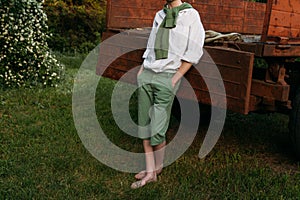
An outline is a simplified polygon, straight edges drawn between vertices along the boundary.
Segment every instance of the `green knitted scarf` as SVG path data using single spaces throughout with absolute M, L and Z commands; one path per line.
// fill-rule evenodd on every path
M 166 14 L 166 15 L 161 24 L 157 32 L 155 42 L 154 51 L 155 49 L 156 60 L 161 59 L 165 59 L 168 57 L 169 41 L 169 30 L 175 27 L 176 27 L 176 22 L 178 15 L 178 13 L 182 10 L 192 8 L 191 4 L 185 3 L 180 4 L 182 5 L 169 9 L 166 4 L 163 9 Z

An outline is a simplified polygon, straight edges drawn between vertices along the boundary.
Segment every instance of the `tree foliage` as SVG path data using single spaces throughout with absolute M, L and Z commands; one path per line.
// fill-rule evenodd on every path
M 30 86 L 38 84 L 55 86 L 61 78 L 62 67 L 52 55 L 46 41 L 49 37 L 48 33 L 47 18 L 46 14 L 42 11 L 42 2 L 37 2 L 37 0 L 7 0 L 3 1 L 0 1 L 0 14 L 1 18 L 0 23 L 0 85 L 5 86 Z
M 45 0 L 45 10 L 47 14 L 49 19 L 48 23 L 50 31 L 54 35 L 49 40 L 49 45 L 51 49 L 61 51 L 63 50 L 67 51 L 76 49 L 80 52 L 86 52 L 94 48 L 96 44 L 100 41 L 101 35 L 104 29 L 105 25 L 105 1 L 101 0 Z

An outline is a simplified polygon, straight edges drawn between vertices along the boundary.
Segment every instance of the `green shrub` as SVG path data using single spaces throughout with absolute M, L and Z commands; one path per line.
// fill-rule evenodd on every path
M 101 35 L 105 27 L 105 15 L 106 11 L 105 6 L 105 1 L 101 0 L 45 0 L 45 11 L 47 14 L 49 21 L 48 20 L 49 29 L 54 37 L 52 37 L 48 40 L 50 48 L 57 51 L 74 51 L 75 48 L 77 52 L 86 53 L 93 49 L 100 41 Z
M 49 37 L 47 33 L 48 27 L 46 23 L 47 17 L 42 8 L 42 3 L 35 0 L 6 0 L 4 1 L 0 1 L 0 14 L 1 18 L 0 25 L 0 46 L 4 48 L 0 48 L 0 86 L 30 86 L 40 84 L 47 86 L 56 86 L 57 82 L 61 79 L 61 75 L 63 68 L 55 58 L 51 54 L 46 41 Z

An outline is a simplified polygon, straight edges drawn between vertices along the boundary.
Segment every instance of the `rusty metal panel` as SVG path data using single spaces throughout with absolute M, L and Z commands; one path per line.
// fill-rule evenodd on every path
M 263 26 L 263 21 L 266 5 L 261 3 L 249 2 L 241 0 L 233 0 L 229 1 L 219 0 L 208 0 L 196 1 L 191 0 L 185 1 L 191 3 L 194 8 L 198 10 L 201 16 L 205 29 L 209 29 L 221 32 L 233 32 L 257 34 L 261 34 Z M 154 16 L 157 11 L 163 7 L 165 1 L 154 1 L 132 0 L 108 0 L 107 7 L 107 27 L 110 29 L 131 28 L 146 27 L 151 27 Z
M 267 14 L 264 27 L 263 37 L 263 42 L 270 41 L 274 40 L 274 38 L 283 37 L 289 38 L 291 41 L 300 43 L 300 0 L 270 0 L 267 7 Z

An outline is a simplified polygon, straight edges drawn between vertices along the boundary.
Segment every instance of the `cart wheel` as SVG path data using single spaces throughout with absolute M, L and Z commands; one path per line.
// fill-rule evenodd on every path
M 294 100 L 293 98 L 292 108 L 289 121 L 290 137 L 291 140 L 297 157 L 300 159 L 300 89 L 298 89 L 296 93 Z

